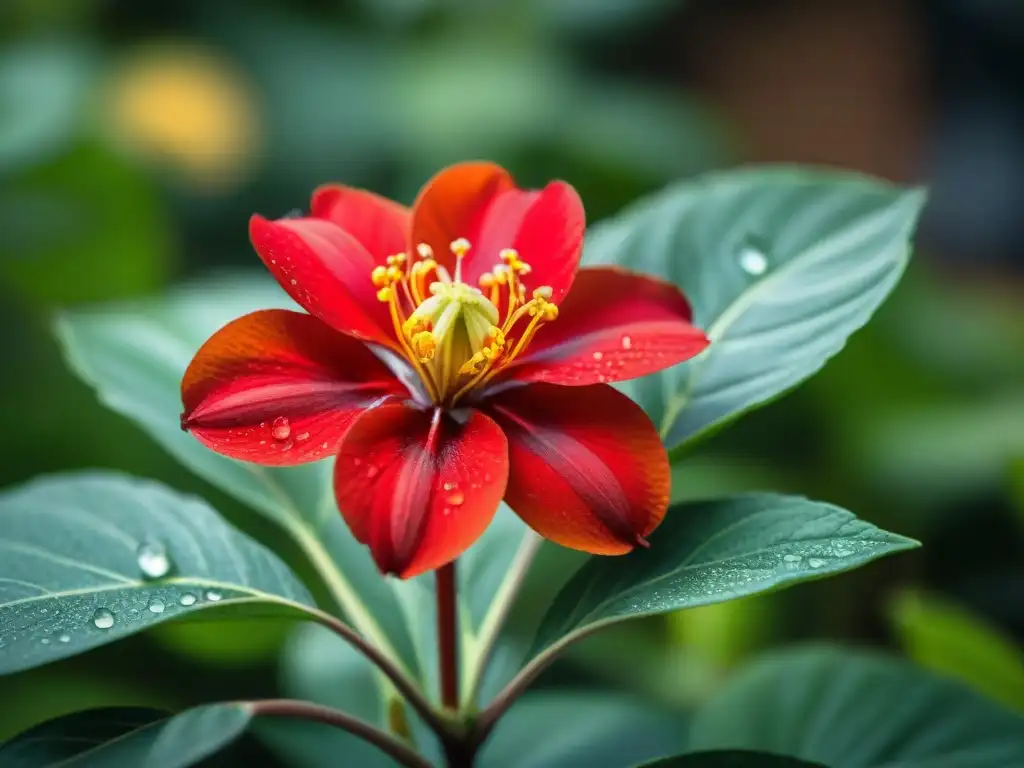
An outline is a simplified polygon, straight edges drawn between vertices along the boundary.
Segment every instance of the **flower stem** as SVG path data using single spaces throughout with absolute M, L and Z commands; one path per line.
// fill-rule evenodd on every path
M 458 639 L 456 566 L 454 561 L 436 570 L 437 614 L 439 661 L 442 705 L 451 710 L 459 710 Z
M 299 719 L 318 722 L 347 731 L 374 745 L 400 764 L 409 768 L 431 768 L 431 764 L 415 752 L 406 744 L 397 738 L 356 717 L 342 711 L 304 701 L 283 699 L 248 702 L 254 716 Z

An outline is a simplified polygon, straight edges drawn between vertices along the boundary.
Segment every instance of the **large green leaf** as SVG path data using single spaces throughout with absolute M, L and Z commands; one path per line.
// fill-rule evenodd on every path
M 938 673 L 958 680 L 1008 707 L 1024 712 L 1024 653 L 1016 642 L 965 608 L 937 597 L 915 592 L 904 592 L 893 602 L 891 615 L 896 630 L 908 655 L 921 665 Z
M 674 186 L 638 203 L 610 222 L 595 227 L 588 237 L 585 259 L 588 264 L 618 264 L 669 279 L 684 291 L 693 305 L 695 323 L 706 330 L 712 344 L 701 357 L 629 386 L 629 391 L 660 425 L 667 446 L 673 448 L 782 393 L 815 373 L 871 315 L 898 280 L 908 260 L 910 238 L 925 198 L 921 191 L 905 191 L 847 173 L 774 168 L 725 171 Z
M 784 651 L 764 657 L 739 673 L 697 713 L 690 735 L 692 749 L 760 749 L 820 762 L 833 768 L 1013 768 L 1024 765 L 1024 719 L 1005 710 L 956 683 L 935 676 L 916 667 L 880 655 L 831 648 L 815 647 Z
M 626 697 L 595 692 L 537 692 L 528 694 L 516 702 L 499 722 L 494 732 L 481 751 L 478 762 L 481 768 L 557 768 L 568 765 L 585 765 L 592 768 L 619 768 L 677 752 L 686 745 L 686 719 L 679 714 L 660 710 Z
M 65 314 L 58 323 L 58 333 L 72 368 L 96 389 L 103 403 L 139 425 L 175 457 L 206 480 L 278 522 L 303 549 L 354 626 L 366 637 L 415 671 L 416 665 L 412 641 L 401 607 L 390 582 L 381 579 L 366 549 L 356 542 L 337 513 L 330 483 L 330 461 L 289 468 L 270 468 L 230 460 L 211 451 L 180 429 L 180 378 L 196 350 L 215 330 L 238 316 L 260 308 L 295 307 L 269 278 L 260 279 L 253 275 L 231 275 L 201 284 L 183 287 L 161 300 Z
M 183 768 L 199 763 L 239 737 L 246 729 L 252 716 L 250 708 L 242 704 L 216 704 L 195 708 L 171 717 L 157 710 L 138 708 L 108 708 L 75 713 L 41 724 L 0 746 L 0 764 L 7 768 L 86 768 L 90 766 L 105 768 Z
M 644 764 L 637 768 L 826 768 L 818 763 L 813 763 L 787 756 L 758 751 L 744 750 L 714 750 L 680 755 Z
M 300 582 L 273 553 L 231 528 L 203 501 L 178 494 L 156 484 L 112 473 L 85 473 L 41 478 L 0 496 L 0 675 L 49 663 L 129 635 L 158 623 L 213 607 L 235 606 L 252 612 L 299 611 L 312 600 Z
M 683 503 L 671 507 L 662 526 L 650 537 L 652 546 L 619 558 L 591 557 L 558 595 L 541 624 L 534 647 L 538 650 L 563 638 L 580 635 L 602 625 L 644 615 L 658 614 L 732 599 L 849 570 L 878 557 L 918 546 L 914 541 L 882 530 L 835 506 L 802 498 L 770 494 L 745 494 L 713 501 Z

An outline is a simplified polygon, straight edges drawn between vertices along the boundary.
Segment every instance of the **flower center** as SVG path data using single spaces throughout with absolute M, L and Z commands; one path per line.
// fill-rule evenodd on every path
M 479 287 L 470 286 L 462 281 L 462 262 L 472 245 L 461 237 L 451 243 L 450 248 L 456 259 L 455 277 L 434 260 L 432 251 L 428 245 L 420 243 L 413 258 L 404 253 L 388 256 L 385 266 L 376 266 L 371 276 L 379 300 L 388 304 L 397 337 L 432 398 L 438 404 L 453 405 L 472 390 L 479 388 L 524 351 L 540 326 L 557 318 L 558 310 L 550 301 L 552 289 L 546 286 L 535 288 L 529 300 L 523 279 L 531 270 L 514 249 L 504 249 L 499 253 L 500 262 L 479 278 Z

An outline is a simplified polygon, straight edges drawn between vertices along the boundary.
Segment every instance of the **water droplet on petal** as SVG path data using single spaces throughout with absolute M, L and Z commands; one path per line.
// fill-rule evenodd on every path
M 294 442 L 290 440 L 281 445 L 281 449 L 285 451 L 291 450 L 294 446 Z
M 292 278 L 290 281 L 290 284 L 294 286 L 297 285 L 297 279 Z
M 767 271 L 768 265 L 768 260 L 766 254 L 758 248 L 748 244 L 741 249 L 739 256 L 739 263 L 741 268 L 747 273 L 754 276 L 758 276 L 762 275 Z
M 328 442 L 324 442 L 321 444 L 321 448 L 325 450 L 328 449 L 329 445 L 329 443 Z
M 460 506 L 465 500 L 465 496 L 463 492 L 456 490 L 448 494 L 446 499 L 447 503 L 453 506 Z
M 301 441 L 307 440 L 310 436 L 310 432 L 304 432 L 297 435 L 296 440 Z
M 595 361 L 600 361 L 603 357 L 603 353 L 599 351 L 595 351 L 592 356 Z
M 632 348 L 632 340 L 630 336 L 623 336 L 621 340 L 621 345 L 624 350 L 628 350 Z
M 362 462 L 362 460 L 358 457 L 354 457 L 353 460 L 353 465 L 357 467 L 361 466 Z
M 186 606 L 186 607 L 194 605 L 197 601 L 197 597 L 193 594 L 189 593 L 183 593 L 179 598 L 179 602 L 182 606 Z
M 93 624 L 100 629 L 109 629 L 114 626 L 115 620 L 114 614 L 108 610 L 103 608 L 101 608 L 96 610 L 93 617 Z
M 487 483 L 491 481 L 492 480 L 492 476 L 488 473 L 484 473 L 483 478 L 483 482 Z
M 289 439 L 291 432 L 291 427 L 288 419 L 284 416 L 275 418 L 272 424 L 272 436 L 277 440 L 283 441 Z
M 222 599 L 222 595 L 219 591 L 213 590 L 208 590 L 205 594 L 206 600 L 210 602 L 218 602 Z
M 166 608 L 166 605 L 163 600 L 154 597 L 148 604 L 148 610 L 154 614 L 160 614 L 164 612 Z
M 443 486 L 444 490 L 449 491 L 453 490 L 457 487 L 457 483 L 448 481 L 450 482 L 444 482 Z
M 375 478 L 379 473 L 379 469 L 376 465 L 372 465 L 367 468 L 366 475 L 369 479 Z
M 153 541 L 145 541 L 137 548 L 137 564 L 144 577 L 148 579 L 159 579 L 165 577 L 171 569 L 171 562 L 165 548 L 161 543 Z

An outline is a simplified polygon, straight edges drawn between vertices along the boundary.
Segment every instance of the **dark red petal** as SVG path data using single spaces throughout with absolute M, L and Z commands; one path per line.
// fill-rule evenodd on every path
M 574 389 L 547 384 L 532 384 L 497 394 L 483 406 L 504 430 L 508 441 L 509 477 L 505 500 L 537 533 L 563 546 L 602 555 L 623 554 L 646 542 L 644 538 L 662 521 L 668 504 L 670 485 L 669 459 L 653 424 L 636 404 L 606 384 Z
M 540 328 L 523 357 L 511 364 L 499 380 L 510 378 L 526 382 L 536 381 L 576 386 L 620 381 L 647 375 L 690 359 L 705 349 L 710 344 L 704 333 L 690 324 L 691 312 L 687 301 L 674 285 L 614 267 L 580 269 L 572 290 L 560 306 L 558 319 Z
M 574 188 L 565 182 L 550 182 L 542 191 L 509 190 L 498 196 L 485 214 L 477 240 L 469 239 L 479 251 L 471 269 L 466 269 L 467 281 L 475 285 L 479 276 L 497 263 L 502 249 L 513 248 L 518 251 L 521 260 L 530 265 L 532 271 L 522 279 L 529 290 L 542 286 L 552 287 L 552 301 L 557 304 L 566 296 L 577 272 L 582 249 L 585 226 L 585 214 L 583 204 Z
M 505 490 L 508 474 L 507 441 L 496 423 L 480 412 L 470 411 L 462 422 L 440 410 L 425 411 L 408 404 L 385 404 L 366 413 L 355 422 L 342 443 L 335 470 L 335 490 L 339 509 L 357 540 L 369 546 L 380 571 L 409 578 L 452 562 L 478 539 L 492 519 Z
M 514 190 L 514 182 L 508 172 L 496 164 L 485 162 L 464 162 L 443 169 L 425 184 L 414 203 L 412 211 L 411 247 L 424 243 L 430 246 L 438 263 L 454 274 L 455 258 L 450 250 L 450 243 L 459 238 L 467 238 L 473 246 L 477 245 L 485 214 L 496 198 L 506 191 Z M 475 246 L 464 259 L 463 270 L 467 275 L 471 267 L 477 275 L 487 271 L 498 262 L 498 254 L 484 254 Z
M 250 220 L 250 237 L 257 252 L 277 281 L 299 305 L 338 331 L 399 350 L 386 303 L 379 302 L 370 276 L 376 263 L 368 252 L 349 234 L 332 222 L 314 218 L 285 219 L 270 221 L 256 215 Z
M 378 264 L 383 264 L 387 256 L 406 251 L 412 212 L 407 207 L 371 192 L 336 184 L 322 186 L 314 191 L 311 204 L 311 216 L 333 222 L 347 232 L 360 243 Z
M 286 310 L 265 310 L 246 315 L 221 328 L 200 348 L 185 373 L 181 387 L 184 412 L 181 425 L 214 451 L 238 459 L 268 465 L 289 465 L 310 462 L 335 454 L 344 433 L 357 414 L 383 397 L 408 394 L 388 370 L 361 342 L 337 333 L 315 317 Z

